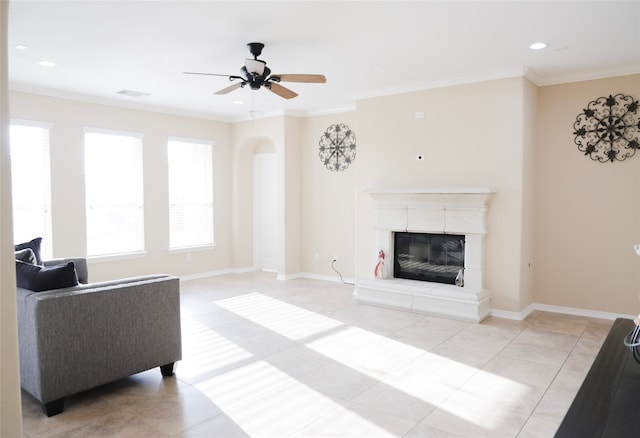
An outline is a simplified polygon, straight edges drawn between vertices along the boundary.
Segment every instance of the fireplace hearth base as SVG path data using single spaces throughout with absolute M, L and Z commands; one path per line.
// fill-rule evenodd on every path
M 358 281 L 354 291 L 354 297 L 358 302 L 420 313 L 457 319 L 477 323 L 485 319 L 490 313 L 490 293 L 486 290 L 471 290 L 451 285 L 393 278 L 395 279 L 379 279 Z

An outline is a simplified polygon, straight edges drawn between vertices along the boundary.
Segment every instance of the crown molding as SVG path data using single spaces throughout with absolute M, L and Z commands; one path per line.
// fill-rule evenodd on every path
M 142 111 L 159 113 L 164 114 L 182 117 L 229 123 L 232 119 L 210 114 L 189 111 L 155 105 L 133 102 L 129 102 L 116 99 L 107 98 L 55 89 L 34 86 L 18 83 L 9 83 L 9 90 L 11 91 L 32 94 L 87 103 L 103 105 Z

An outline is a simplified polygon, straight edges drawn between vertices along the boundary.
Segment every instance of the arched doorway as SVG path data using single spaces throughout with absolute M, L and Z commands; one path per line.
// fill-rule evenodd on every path
M 269 153 L 257 153 L 253 155 L 253 254 L 254 266 L 262 270 L 278 272 L 278 228 L 277 161 L 275 152 Z

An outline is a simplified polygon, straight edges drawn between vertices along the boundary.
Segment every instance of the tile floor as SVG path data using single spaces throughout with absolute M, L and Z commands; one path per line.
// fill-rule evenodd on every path
M 68 398 L 64 414 L 47 418 L 30 396 L 22 394 L 25 437 L 218 437 L 223 438 L 246 437 L 359 437 L 552 437 L 562 419 L 607 334 L 613 321 L 541 312 L 535 312 L 522 322 L 489 317 L 481 325 L 354 303 L 350 285 L 307 279 L 277 281 L 274 274 L 258 272 L 220 276 L 182 282 L 183 359 L 178 365 L 176 377 L 163 379 L 158 368 Z

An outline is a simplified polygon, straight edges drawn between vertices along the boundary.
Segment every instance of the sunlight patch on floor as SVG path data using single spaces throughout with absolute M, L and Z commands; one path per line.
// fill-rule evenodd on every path
M 480 370 L 473 378 L 473 383 L 465 384 L 439 407 L 458 418 L 488 430 L 501 430 L 508 419 L 528 397 L 532 397 L 533 389 L 526 385 L 509 379 Z
M 528 386 L 423 350 L 358 327 L 346 325 L 341 322 L 258 293 L 253 293 L 216 301 L 216 305 L 287 338 L 298 341 L 310 338 L 302 345 L 365 376 L 376 379 L 388 386 L 388 392 L 398 391 L 438 407 L 459 418 L 489 431 L 500 430 L 500 425 L 507 421 L 508 411 L 496 407 L 516 405 L 531 393 Z M 349 410 L 263 361 L 258 361 L 208 380 L 197 385 L 207 396 L 250 434 L 257 432 L 288 433 L 288 428 L 300 427 L 297 420 L 333 409 Z M 271 413 L 278 413 L 266 418 L 260 414 L 261 403 L 269 403 Z M 467 393 L 464 384 L 476 375 L 480 383 Z M 275 395 L 280 402 L 274 409 L 273 403 L 264 398 L 267 393 L 276 390 Z M 369 421 L 350 411 L 341 416 L 351 420 Z M 287 430 L 269 430 L 283 427 Z M 481 399 L 482 403 L 473 402 Z
M 182 350 L 183 348 L 183 359 L 179 364 L 181 376 L 188 378 L 199 374 L 204 371 L 208 372 L 227 368 L 246 360 L 251 359 L 253 355 L 233 342 L 224 337 L 202 324 L 187 318 L 182 324 L 184 332 Z
M 241 296 L 215 301 L 216 305 L 292 340 L 300 340 L 345 325 L 341 322 L 258 293 L 249 293 Z
M 196 384 L 195 386 L 202 392 L 236 424 L 252 437 L 264 437 L 287 436 L 301 429 L 328 414 L 350 417 L 353 428 L 378 431 L 373 436 L 385 437 L 394 436 L 371 420 L 356 415 L 343 405 L 344 401 L 335 400 L 314 390 L 264 361 L 258 361 Z

